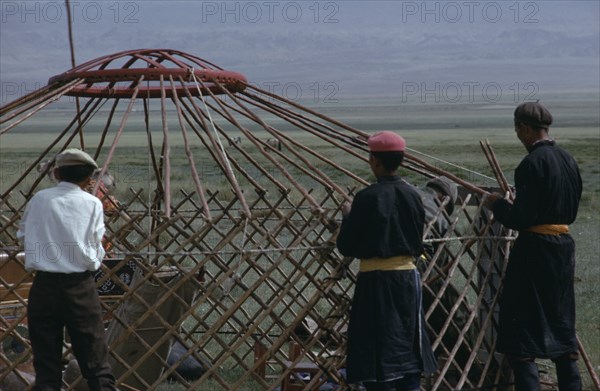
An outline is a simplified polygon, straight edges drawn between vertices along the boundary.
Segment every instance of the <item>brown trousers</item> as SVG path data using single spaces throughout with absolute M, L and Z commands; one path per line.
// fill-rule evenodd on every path
M 28 309 L 29 335 L 33 352 L 36 377 L 35 391 L 61 390 L 63 365 L 62 356 L 64 328 L 66 328 L 71 339 L 73 351 L 83 375 L 92 391 L 116 390 L 115 381 L 108 364 L 108 349 L 105 340 L 101 308 L 93 277 L 90 272 L 68 274 L 43 272 L 37 271 L 29 294 Z

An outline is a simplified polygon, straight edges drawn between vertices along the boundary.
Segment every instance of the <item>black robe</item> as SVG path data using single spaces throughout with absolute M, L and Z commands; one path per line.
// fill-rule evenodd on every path
M 570 224 L 575 221 L 582 190 L 582 183 L 578 167 L 574 159 L 551 140 L 536 143 L 516 169 L 515 174 L 516 197 L 513 205 L 505 200 L 497 200 L 492 207 L 495 218 L 505 226 L 520 231 L 511 252 L 500 303 L 499 330 L 497 349 L 501 352 L 523 357 L 551 358 L 577 351 L 575 331 L 575 301 L 574 290 L 575 244 L 570 234 L 551 235 L 528 232 L 529 227 L 544 224 Z
M 348 334 L 347 359 L 347 377 L 349 383 L 392 381 L 410 373 L 433 372 L 436 368 L 429 340 L 425 331 L 421 305 L 421 289 L 418 271 L 413 270 L 375 271 L 359 273 L 352 304 Z M 338 250 L 344 255 L 363 259 L 376 258 L 388 258 L 402 255 L 417 256 L 421 255 L 424 218 L 424 210 L 419 194 L 398 176 L 378 178 L 378 182 L 357 193 L 353 202 L 350 214 L 344 218 L 337 240 Z

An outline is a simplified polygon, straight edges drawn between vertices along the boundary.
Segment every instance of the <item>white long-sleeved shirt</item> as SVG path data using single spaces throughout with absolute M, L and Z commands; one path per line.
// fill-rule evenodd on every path
M 99 268 L 105 253 L 101 243 L 105 230 L 102 205 L 99 199 L 84 191 L 77 185 L 66 182 L 61 182 L 54 187 L 43 190 L 35 194 L 29 202 L 20 223 L 17 237 L 24 242 L 25 252 L 25 269 L 30 270 L 36 270 L 59 273 L 76 273 L 86 271 L 94 271 Z

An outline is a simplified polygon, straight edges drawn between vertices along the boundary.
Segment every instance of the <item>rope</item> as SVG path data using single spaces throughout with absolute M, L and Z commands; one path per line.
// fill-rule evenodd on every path
M 148 253 L 142 252 L 126 251 L 128 252 L 123 251 L 115 252 L 115 255 L 122 255 L 126 256 L 131 255 L 146 256 L 150 255 L 167 256 L 189 256 L 196 255 L 198 256 L 234 254 L 240 254 L 240 250 L 231 250 L 229 251 L 223 250 L 217 251 L 183 251 L 179 252 L 159 251 Z M 249 254 L 278 253 L 282 253 L 294 251 L 319 250 L 332 249 L 336 247 L 332 245 L 310 246 L 302 246 L 279 248 L 257 249 L 248 249 L 243 251 L 244 253 Z
M 461 237 L 451 237 L 441 238 L 423 239 L 423 243 L 440 243 L 445 242 L 456 241 L 477 240 L 477 239 L 484 240 L 495 240 L 514 241 L 517 237 L 509 236 L 463 236 Z
M 236 252 L 239 254 L 237 263 L 232 269 L 234 271 L 230 278 L 223 284 L 222 288 L 224 293 L 228 294 L 233 286 L 236 280 L 240 278 L 238 271 L 241 265 L 243 260 L 243 256 L 246 252 L 245 248 L 244 250 L 247 234 L 247 230 L 249 218 L 246 216 L 245 220 L 241 243 L 239 252 Z
M 204 106 L 210 123 L 217 140 L 222 153 L 224 157 L 228 172 L 237 180 L 229 160 L 218 132 L 217 131 L 209 109 L 202 93 L 198 82 L 195 76 L 195 68 L 190 68 L 191 76 L 194 82 L 202 102 Z
M 240 254 L 240 259 L 234 268 L 238 268 L 241 263 L 241 255 L 246 254 L 282 253 L 294 251 L 324 250 L 335 249 L 335 245 L 331 244 L 324 244 L 317 246 L 300 246 L 276 248 L 248 249 L 209 251 L 183 251 L 177 252 L 161 251 L 157 251 L 149 253 L 142 252 L 124 251 L 115 252 L 115 254 L 126 256 L 131 255 L 135 255 L 144 256 L 148 255 L 167 256 L 190 256 L 194 255 L 199 256 L 235 254 Z M 424 239 L 423 243 L 435 243 L 455 241 L 476 240 L 497 240 L 510 242 L 515 240 L 515 237 L 507 236 L 463 236 L 461 237 L 453 237 L 434 239 Z M 246 230 L 248 219 L 246 219 L 246 225 L 243 232 L 243 239 L 245 242 L 246 234 Z
M 448 165 L 459 169 L 482 177 L 488 180 L 496 182 L 496 179 L 491 177 L 484 174 L 468 168 L 436 157 L 407 147 L 406 149 L 410 151 L 421 155 Z

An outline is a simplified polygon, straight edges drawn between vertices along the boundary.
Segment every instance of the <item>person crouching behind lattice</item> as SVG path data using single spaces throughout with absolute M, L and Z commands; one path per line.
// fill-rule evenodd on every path
M 120 205 L 117 199 L 112 194 L 115 188 L 115 181 L 113 176 L 108 173 L 101 175 L 101 169 L 96 169 L 92 175 L 88 184 L 84 190 L 91 194 L 94 194 L 94 189 L 97 187 L 95 195 L 102 203 L 105 216 L 111 217 L 118 214 Z M 113 244 L 104 237 L 102 244 L 106 252 L 106 258 L 113 258 Z
M 427 236 L 425 239 L 438 239 L 444 237 L 450 226 L 449 217 L 452 215 L 458 195 L 457 185 L 446 177 L 437 177 L 428 181 L 423 189 L 419 188 L 418 191 L 421 197 L 425 211 L 426 228 Z M 424 250 L 430 260 L 440 246 L 441 242 L 424 242 Z M 446 252 L 442 252 L 437 263 L 439 267 L 445 266 L 448 260 L 448 256 Z M 444 210 L 439 210 L 445 199 L 448 198 Z M 427 232 L 427 226 L 433 221 L 431 228 Z M 421 273 L 425 272 L 424 268 Z
M 94 275 L 96 282 L 105 281 L 98 287 L 98 291 L 101 296 L 123 294 L 124 285 L 129 285 L 133 278 L 134 273 L 138 269 L 136 264 L 132 261 L 123 264 L 122 259 L 117 259 L 115 252 L 115 248 L 113 241 L 119 242 L 120 238 L 126 237 L 133 229 L 133 224 L 127 224 L 126 228 L 122 228 L 118 231 L 118 235 L 114 236 L 109 240 L 106 235 L 102 243 L 106 252 L 104 264 L 111 271 L 112 277 L 105 279 L 106 270 L 99 269 Z M 113 176 L 107 172 L 100 176 L 102 170 L 98 169 L 93 174 L 86 191 L 92 194 L 97 185 L 97 190 L 95 196 L 100 199 L 103 205 L 105 216 L 112 217 L 120 215 L 126 221 L 130 221 L 130 217 L 113 194 L 116 188 L 116 182 Z M 121 279 L 121 283 L 114 282 Z
M 118 214 L 119 208 L 119 202 L 112 194 L 116 186 L 114 177 L 108 173 L 101 175 L 101 169 L 97 169 L 93 174 L 88 185 L 85 190 L 93 194 L 94 187 L 99 186 L 95 195 L 100 199 L 103 205 L 105 215 L 110 216 Z
M 457 184 L 445 177 L 437 177 L 428 181 L 424 188 L 417 189 L 421 197 L 425 211 L 425 229 L 426 235 L 423 247 L 425 253 L 417 260 L 417 268 L 423 276 L 424 283 L 423 296 L 423 306 L 426 313 L 430 311 L 436 297 L 442 291 L 447 275 L 449 264 L 452 260 L 447 249 L 448 243 L 441 241 L 426 241 L 440 239 L 446 237 L 451 225 L 451 219 L 458 196 Z M 460 333 L 465 327 L 469 315 L 470 309 L 464 300 L 454 314 L 450 316 L 450 309 L 459 301 L 460 295 L 458 289 L 450 282 L 441 295 L 440 299 L 427 321 L 432 330 L 437 336 L 443 329 L 446 322 L 452 317 L 452 322 L 445 332 L 441 342 L 449 352 L 457 344 Z M 472 340 L 468 335 L 473 333 L 469 330 L 456 355 L 456 361 L 462 368 L 466 363 L 471 352 L 466 342 Z M 432 269 L 426 274 L 427 268 Z M 445 201 L 445 208 L 441 207 Z

